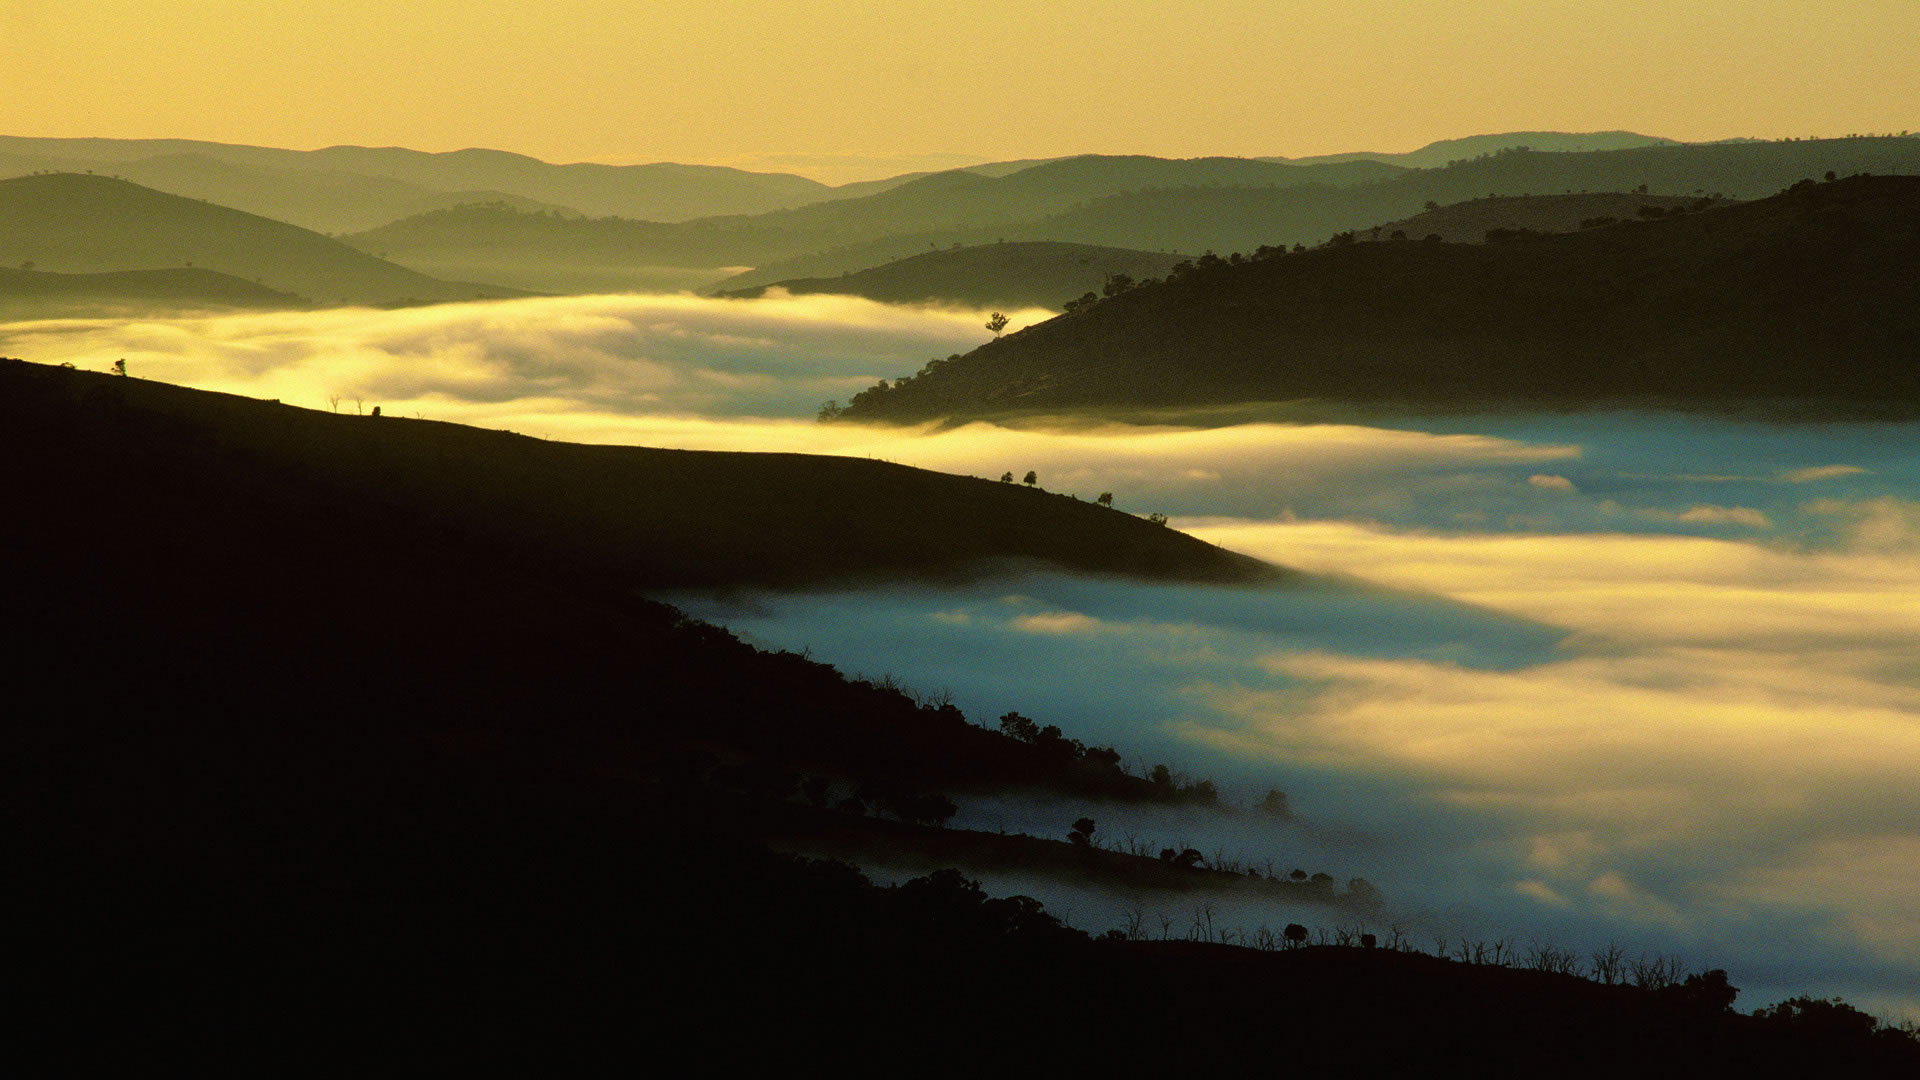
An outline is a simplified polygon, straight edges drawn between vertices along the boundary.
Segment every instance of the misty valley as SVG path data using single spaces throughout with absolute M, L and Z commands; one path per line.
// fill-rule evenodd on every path
M 1491 1042 L 1495 1074 L 1574 1041 L 1606 1044 L 1552 1071 L 1599 1076 L 1654 1058 L 1688 1069 L 1899 1076 L 1920 1061 L 1920 290 L 1920 138 L 1695 144 L 1618 135 L 1601 148 L 1537 132 L 1402 160 L 1061 158 L 834 187 L 725 170 L 558 166 L 507 156 L 0 138 L 0 405 L 17 511 L 4 540 L 10 590 L 8 836 L 22 874 L 20 964 L 57 1015 L 45 1031 L 105 1060 L 163 1055 L 210 1040 L 320 1046 L 341 1029 L 410 1048 L 392 1061 L 605 1065 L 674 1034 L 741 1068 L 964 1043 L 1049 1066 L 1244 1068 L 1280 1014 L 1298 1064 L 1404 1071 L 1461 1031 Z M 113 1016 L 117 1045 L 88 1038 L 89 1015 Z

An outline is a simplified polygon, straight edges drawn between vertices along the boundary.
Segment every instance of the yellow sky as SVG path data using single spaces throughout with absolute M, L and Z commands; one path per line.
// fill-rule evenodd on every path
M 1633 130 L 1685 139 L 1883 132 L 1920 127 L 1920 2 L 1908 0 L 1203 0 L 1168 5 L 1164 0 L 547 0 L 318 0 L 0 0 L 0 135 L 192 138 L 306 148 L 345 143 L 441 150 L 482 145 L 558 160 L 725 162 L 795 169 L 810 155 L 874 157 L 911 166 L 924 154 L 996 159 L 1082 153 L 1302 155 L 1360 149 L 1407 150 L 1439 138 L 1506 130 Z

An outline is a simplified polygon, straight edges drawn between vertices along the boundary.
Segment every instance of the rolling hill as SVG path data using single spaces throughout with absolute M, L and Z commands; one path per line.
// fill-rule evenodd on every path
M 1353 152 L 1292 158 L 1278 157 L 1261 159 L 1300 164 L 1325 163 L 1364 160 L 1386 163 L 1408 168 L 1430 169 L 1509 149 L 1522 148 L 1545 152 L 1586 152 L 1681 144 L 1675 140 L 1624 131 L 1573 133 L 1537 131 L 1521 131 L 1471 136 L 1434 141 L 1414 151 L 1399 153 Z
M 259 308 L 287 308 L 305 305 L 301 298 L 223 273 L 204 269 L 139 270 L 83 274 L 67 274 L 0 267 L 0 319 L 70 316 L 103 316 L 112 314 Z
M 103 176 L 52 173 L 0 181 L 0 263 L 60 273 L 90 273 L 191 268 L 213 270 L 322 303 L 395 304 L 512 296 L 516 290 L 439 280 L 384 261 L 307 230 L 240 211 L 166 194 Z
M 1448 205 L 1485 197 L 1637 191 L 1677 198 L 1760 196 L 1824 172 L 1920 173 L 1920 139 L 1887 137 L 1797 142 L 1658 146 L 1602 151 L 1507 151 L 1432 169 L 1405 169 L 1366 160 L 1300 166 L 1236 159 L 1168 160 L 1090 156 L 1040 163 L 997 177 L 961 170 L 925 176 L 873 194 L 764 214 L 668 223 L 617 219 L 567 220 L 562 216 L 470 207 L 408 219 L 347 238 L 355 246 L 431 272 L 502 280 L 532 288 L 569 289 L 561 267 L 588 267 L 597 287 L 631 287 L 648 279 L 735 290 L 801 278 L 829 278 L 950 246 L 1012 241 L 1051 241 L 1193 255 L 1322 242 L 1334 233 L 1406 220 L 1431 203 Z
M 1178 161 L 1156 158 L 1087 156 L 1042 163 L 997 177 L 962 169 L 933 174 L 862 197 L 818 202 L 791 210 L 674 223 L 613 219 L 570 220 L 554 215 L 519 213 L 508 207 L 467 207 L 403 220 L 344 238 L 360 249 L 438 273 L 487 271 L 491 279 L 519 282 L 550 281 L 554 267 L 594 267 L 602 280 L 614 283 L 663 268 L 708 269 L 703 285 L 735 273 L 725 287 L 737 289 L 793 278 L 833 276 L 956 243 L 971 245 L 1003 239 L 1055 240 L 1047 220 L 1084 202 L 1144 188 L 1213 190 L 1227 183 L 1258 191 L 1307 185 L 1358 185 L 1398 173 L 1397 169 L 1367 162 L 1305 167 L 1224 158 Z
M 1920 177 L 1856 177 L 1794 190 L 1755 202 L 1500 244 L 1348 243 L 1234 264 L 1221 259 L 1025 330 L 906 382 L 865 392 L 845 411 L 848 419 L 909 420 L 1015 411 L 1176 406 L 1311 398 L 1384 405 L 1590 405 L 1631 401 L 1713 407 L 1796 400 L 1852 415 L 1911 414 L 1920 408 L 1920 232 Z
M 762 213 L 835 196 L 832 188 L 798 176 L 747 172 L 730 168 L 665 163 L 644 165 L 552 164 L 518 154 L 480 149 L 430 153 L 401 148 L 334 147 L 305 151 L 180 140 L 47 139 L 0 137 L 0 176 L 50 171 L 111 173 L 169 193 L 212 201 L 326 232 L 360 231 L 403 217 L 463 203 L 501 201 L 526 208 L 671 221 L 718 215 Z
M 731 290 L 716 289 L 716 295 L 752 298 L 777 287 L 793 294 L 829 293 L 860 296 L 888 303 L 949 303 L 988 307 L 1057 307 L 1086 293 L 1099 291 L 1111 275 L 1125 275 L 1135 280 L 1164 277 L 1179 260 L 1177 256 L 1094 246 L 1043 242 L 1011 242 L 932 251 L 837 277 L 792 279 L 768 285 Z

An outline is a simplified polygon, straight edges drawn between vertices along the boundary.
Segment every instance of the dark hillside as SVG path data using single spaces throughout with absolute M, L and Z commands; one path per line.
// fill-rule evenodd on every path
M 1887 177 L 1812 184 L 1754 203 L 1498 244 L 1354 243 L 1231 264 L 1223 259 L 1028 329 L 890 389 L 864 392 L 847 411 L 848 417 L 900 420 L 1009 411 L 1210 404 L 1315 398 L 1358 403 L 1444 405 L 1662 403 L 1708 407 L 1800 400 L 1858 415 L 1909 414 L 1920 402 L 1920 229 L 1920 178 Z
M 0 264 L 19 266 L 30 261 L 37 270 L 72 273 L 194 268 L 215 270 L 324 303 L 392 303 L 442 301 L 518 295 L 514 290 L 437 280 L 371 256 L 308 230 L 224 207 L 166 194 L 103 176 L 52 174 L 0 180 Z
M 448 442 L 438 425 L 324 416 L 106 376 L 0 363 L 0 440 L 18 513 L 0 533 L 0 563 L 15 640 L 1 654 L 0 850 L 9 869 L 1 940 L 15 986 L 13 1055 L 82 1071 L 343 1072 L 414 1065 L 428 1071 L 600 1072 L 692 1056 L 705 1070 L 765 1072 L 815 1063 L 851 1074 L 939 1053 L 931 1073 L 978 1062 L 1105 1071 L 1244 1068 L 1283 1052 L 1291 1068 L 1418 1072 L 1442 1045 L 1472 1045 L 1478 1075 L 1560 1074 L 1911 1075 L 1913 1046 L 1848 1009 L 1805 1002 L 1768 1021 L 1733 1015 L 1724 976 L 1657 991 L 1360 948 L 1233 949 L 1196 943 L 1089 940 L 1024 898 L 991 899 L 951 870 L 880 889 L 846 866 L 776 857 L 758 843 L 766 808 L 797 770 L 831 766 L 909 784 L 993 734 L 791 654 L 765 654 L 630 594 L 627 580 L 549 538 L 478 530 L 404 494 L 416 445 L 444 451 L 444 476 L 488 472 L 511 488 L 526 441 Z M 299 453 L 312 444 L 347 462 L 332 471 Z

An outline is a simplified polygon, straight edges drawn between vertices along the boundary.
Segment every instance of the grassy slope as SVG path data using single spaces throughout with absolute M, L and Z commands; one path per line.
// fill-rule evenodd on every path
M 0 318 L 75 316 L 131 311 L 143 313 L 238 308 L 283 308 L 301 306 L 302 299 L 234 276 L 200 268 L 125 271 L 85 274 L 65 274 L 0 267 Z
M 987 307 L 1057 307 L 1089 291 L 1099 291 L 1109 275 L 1124 274 L 1137 280 L 1164 277 L 1180 258 L 1164 254 L 1052 242 L 1016 242 L 933 251 L 836 277 L 792 279 L 768 285 L 718 292 L 726 296 L 755 297 L 776 286 L 795 294 L 827 293 L 853 295 L 890 303 L 946 302 Z
M 190 265 L 251 280 L 319 302 L 386 303 L 453 300 L 513 295 L 513 290 L 437 280 L 378 259 L 308 230 L 239 211 L 162 193 L 102 176 L 55 174 L 0 180 L 0 263 L 17 266 L 31 260 L 40 271 L 69 272 L 176 269 Z
M 1500 245 L 1358 244 L 1216 268 L 1131 293 L 997 341 L 900 388 L 859 398 L 850 416 L 901 419 L 1027 409 L 1191 405 L 1317 397 L 1350 402 L 1582 404 L 1628 399 L 1707 403 L 1790 398 L 1822 398 L 1852 409 L 1911 409 L 1920 399 L 1920 376 L 1909 359 L 1920 345 L 1920 263 L 1920 178 L 1888 177 L 1816 185 L 1775 198 L 1672 218 Z

